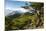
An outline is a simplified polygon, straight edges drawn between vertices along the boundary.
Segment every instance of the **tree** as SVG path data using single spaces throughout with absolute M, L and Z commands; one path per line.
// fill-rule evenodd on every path
M 42 8 L 44 4 L 42 3 L 32 3 L 32 5 L 29 5 L 36 9 L 41 9 L 41 6 Z

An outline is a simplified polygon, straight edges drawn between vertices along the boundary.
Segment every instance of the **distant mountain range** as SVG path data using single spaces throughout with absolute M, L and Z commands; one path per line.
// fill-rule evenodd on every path
M 36 10 L 28 10 L 21 8 L 16 10 L 12 10 L 6 9 L 5 12 L 5 16 L 11 16 L 9 15 L 19 14 L 26 13 L 27 12 L 32 13 Z

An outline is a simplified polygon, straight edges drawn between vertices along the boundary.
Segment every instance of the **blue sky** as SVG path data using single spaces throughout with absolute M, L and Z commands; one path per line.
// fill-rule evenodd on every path
M 25 1 L 21 1 L 13 0 L 5 0 L 5 7 L 6 11 L 5 9 L 5 15 L 7 15 L 13 11 L 16 10 L 14 11 L 18 10 L 22 10 L 20 11 L 25 12 L 25 9 L 22 9 L 21 6 L 26 6 L 25 2 L 26 3 L 29 3 Z
M 18 7 L 25 6 L 25 3 L 27 2 L 22 1 L 18 1 L 14 0 L 16 1 L 12 0 L 6 0 L 5 3 L 5 7 L 8 8 L 12 8 L 10 9 Z

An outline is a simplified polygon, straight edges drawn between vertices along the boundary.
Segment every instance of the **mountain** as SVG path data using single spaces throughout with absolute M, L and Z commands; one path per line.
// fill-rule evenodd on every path
M 23 13 L 21 13 L 18 11 L 13 11 L 13 12 L 8 14 L 8 16 L 12 18 L 18 17 Z
M 6 17 L 7 16 L 9 15 L 7 14 L 14 12 L 11 10 L 7 9 L 6 8 L 4 12 Z
M 34 13 L 36 11 L 31 9 L 32 10 L 30 10 L 22 8 L 18 8 L 13 10 L 7 9 L 5 11 L 5 16 L 8 16 L 16 14 L 22 14 L 27 12 L 32 13 Z

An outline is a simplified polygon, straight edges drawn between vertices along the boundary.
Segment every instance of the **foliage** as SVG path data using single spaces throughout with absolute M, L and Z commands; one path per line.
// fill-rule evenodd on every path
M 43 4 L 41 3 L 32 3 L 32 5 L 29 5 L 27 3 L 25 4 L 29 6 L 23 6 L 25 7 L 21 6 L 24 8 L 26 8 L 26 9 L 30 6 L 31 8 L 31 6 L 36 9 L 37 9 L 37 7 L 40 12 L 39 14 L 37 13 L 34 14 L 33 12 L 32 14 L 27 12 L 28 13 L 22 14 L 17 14 L 10 16 L 6 16 L 5 19 L 5 28 L 6 30 L 5 31 L 9 30 L 13 30 L 11 29 L 15 30 L 13 29 L 17 30 L 30 29 L 39 28 L 43 28 L 43 24 L 44 18 L 43 20 L 44 17 L 45 16 L 41 17 L 43 16 L 40 16 L 44 14 L 40 14 L 41 12 L 41 8 L 42 6 L 43 8 Z M 43 12 L 42 11 L 42 13 L 43 13 Z M 40 10 L 39 10 L 39 9 L 40 9 Z

